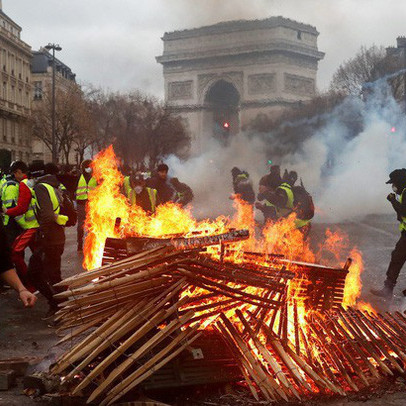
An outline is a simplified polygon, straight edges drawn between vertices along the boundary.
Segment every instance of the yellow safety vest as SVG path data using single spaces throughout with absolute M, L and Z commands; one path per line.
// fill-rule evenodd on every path
M 64 215 L 60 215 L 60 204 L 54 188 L 50 185 L 46 183 L 39 183 L 42 185 L 47 189 L 50 199 L 52 203 L 54 213 L 57 215 L 56 222 L 59 225 L 63 226 L 67 223 L 68 219 L 68 217 Z M 35 206 L 36 210 L 41 208 L 40 207 L 37 200 L 35 200 Z
M 294 197 L 293 193 L 292 188 L 288 183 L 282 183 L 277 189 L 284 190 L 287 196 L 287 202 L 285 206 L 286 207 L 279 208 L 278 206 L 277 210 L 277 214 L 278 218 L 285 217 L 291 213 L 293 209 L 294 203 Z
M 91 177 L 88 183 L 87 183 L 85 178 L 83 174 L 82 174 L 79 179 L 78 185 L 76 191 L 76 200 L 87 200 L 89 191 L 92 190 L 97 187 L 97 182 L 95 178 Z
M 128 175 L 124 180 L 123 184 L 126 197 L 129 199 L 131 205 L 136 205 L 136 195 L 135 191 L 132 187 L 131 189 L 130 181 L 130 177 Z M 157 194 L 157 190 L 152 188 L 146 187 L 147 192 L 150 200 L 152 213 L 154 213 L 156 209 Z
M 1 198 L 3 206 L 7 209 L 14 207 L 17 205 L 18 198 L 19 186 L 17 182 L 13 180 L 9 180 L 3 185 Z M 4 227 L 8 225 L 10 218 L 11 217 L 5 214 L 3 217 L 3 221 Z M 17 223 L 18 221 L 17 217 L 16 219 Z
M 38 228 L 39 224 L 36 218 L 35 213 L 35 209 L 36 201 L 35 196 L 33 191 L 28 185 L 28 179 L 21 180 L 29 189 L 31 193 L 31 200 L 28 209 L 24 215 L 24 220 L 25 222 L 24 229 L 29 229 Z
M 3 188 L 6 183 L 7 183 L 7 179 L 6 176 L 3 176 L 0 180 L 0 196 L 1 198 Z
M 399 226 L 399 229 L 402 233 L 402 231 L 406 231 L 406 217 L 402 216 L 402 220 Z M 404 196 L 406 193 L 406 188 L 405 188 L 400 195 L 399 202 L 402 204 Z M 405 195 L 405 199 L 406 197 Z

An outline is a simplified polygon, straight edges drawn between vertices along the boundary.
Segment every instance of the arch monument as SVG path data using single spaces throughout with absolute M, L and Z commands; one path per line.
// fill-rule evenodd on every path
M 192 147 L 195 152 L 201 151 L 208 137 L 218 137 L 226 139 L 242 130 L 259 114 L 278 114 L 282 109 L 311 99 L 315 94 L 318 63 L 325 55 L 318 50 L 317 43 L 318 31 L 312 26 L 281 17 L 271 17 L 263 20 L 244 20 L 225 22 L 205 27 L 165 33 L 163 37 L 164 51 L 156 60 L 163 65 L 165 89 L 165 99 L 169 107 L 183 118 L 192 138 Z

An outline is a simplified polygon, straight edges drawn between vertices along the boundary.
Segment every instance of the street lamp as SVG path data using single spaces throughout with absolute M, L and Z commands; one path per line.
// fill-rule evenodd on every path
M 63 49 L 57 44 L 52 44 L 50 43 L 44 47 L 49 51 L 52 50 L 52 162 L 56 164 L 57 162 L 57 149 L 56 145 L 55 122 L 55 106 L 56 102 L 55 101 L 55 76 L 56 72 L 55 65 L 55 51 L 60 51 Z

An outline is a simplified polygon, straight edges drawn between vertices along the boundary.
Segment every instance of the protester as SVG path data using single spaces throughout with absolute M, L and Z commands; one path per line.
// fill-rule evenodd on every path
M 259 192 L 257 196 L 258 202 L 255 203 L 255 207 L 263 213 L 264 217 L 264 222 L 266 223 L 269 221 L 277 221 L 277 215 L 276 206 L 269 201 L 272 199 L 272 193 L 275 191 L 269 187 L 269 180 L 266 176 L 262 177 L 259 184 Z
M 37 281 L 36 285 L 39 291 L 47 298 L 49 306 L 48 316 L 51 316 L 57 309 L 57 302 L 52 296 L 59 291 L 52 286 L 61 281 L 61 257 L 64 251 L 65 239 L 64 225 L 68 222 L 68 217 L 60 214 L 61 209 L 62 195 L 59 188 L 61 184 L 57 178 L 58 170 L 56 164 L 50 164 L 45 165 L 45 175 L 39 178 L 34 188 L 36 199 L 36 213 L 39 224 L 38 239 L 38 249 L 33 255 L 30 260 L 30 267 L 29 272 L 30 276 Z
M 182 206 L 183 207 L 190 203 L 193 199 L 194 195 L 192 190 L 187 184 L 180 182 L 178 178 L 175 177 L 170 179 L 170 182 L 175 191 L 176 195 L 174 202 Z
M 233 187 L 234 194 L 230 197 L 233 199 L 237 197 L 246 202 L 250 204 L 254 204 L 255 200 L 255 194 L 248 172 L 239 170 L 239 168 L 235 167 L 231 171 L 232 175 Z
M 169 168 L 166 164 L 160 164 L 157 168 L 157 174 L 148 180 L 147 186 L 157 190 L 161 203 L 164 203 L 175 200 L 176 194 L 174 189 L 169 182 L 168 174 Z
M 1 199 L 2 205 L 3 223 L 7 237 L 7 240 L 10 246 L 12 245 L 17 236 L 21 233 L 23 229 L 19 223 L 20 219 L 7 215 L 8 210 L 16 206 L 17 206 L 19 193 L 19 183 L 15 178 L 13 174 L 9 174 L 6 179 L 6 183 L 3 183 L 2 190 Z
M 393 294 L 393 290 L 396 285 L 399 274 L 406 261 L 406 168 L 397 169 L 390 173 L 389 177 L 390 179 L 385 183 L 392 184 L 392 189 L 394 193 L 390 193 L 387 197 L 387 199 L 391 204 L 397 215 L 397 220 L 400 222 L 399 229 L 401 233 L 400 237 L 391 255 L 391 260 L 387 270 L 386 277 L 383 289 L 379 290 L 372 289 L 371 293 L 377 296 L 385 298 L 391 298 Z
M 16 161 L 12 163 L 9 171 L 18 183 L 18 190 L 12 189 L 17 192 L 17 204 L 13 207 L 8 208 L 4 211 L 5 215 L 14 218 L 22 230 L 12 243 L 12 259 L 15 265 L 18 275 L 27 288 L 33 292 L 36 290 L 29 282 L 27 278 L 28 269 L 24 259 L 26 247 L 29 247 L 34 253 L 36 241 L 36 233 L 39 226 L 35 216 L 34 210 L 35 200 L 33 196 L 32 186 L 33 186 L 32 180 L 27 178 L 28 170 L 27 165 L 21 161 Z
M 11 258 L 11 251 L 7 241 L 7 237 L 2 223 L 0 221 L 0 276 L 5 283 L 18 292 L 19 296 L 25 307 L 33 307 L 37 301 L 37 297 L 28 290 L 23 284 L 19 278 L 13 265 Z
M 86 207 L 88 200 L 88 195 L 89 191 L 93 190 L 97 185 L 97 181 L 92 175 L 91 160 L 84 160 L 81 165 L 81 170 L 82 172 L 77 184 L 76 192 L 77 210 L 78 215 L 77 228 L 77 251 L 83 251 L 84 226 L 86 215 Z
M 159 195 L 157 192 L 157 190 L 146 186 L 146 181 L 142 173 L 138 172 L 129 176 L 125 177 L 123 185 L 124 192 L 129 201 L 131 205 L 135 205 L 141 207 L 145 212 L 150 213 L 155 213 L 156 208 L 160 201 Z

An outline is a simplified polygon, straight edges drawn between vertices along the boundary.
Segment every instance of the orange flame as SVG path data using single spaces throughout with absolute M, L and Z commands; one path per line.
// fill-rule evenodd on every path
M 318 261 L 327 265 L 345 262 L 345 254 L 348 250 L 348 237 L 339 232 L 326 231 L 326 240 L 316 253 L 312 251 L 302 232 L 295 227 L 295 213 L 274 223 L 269 222 L 264 228 L 260 236 L 255 222 L 253 207 L 237 198 L 234 203 L 236 214 L 232 219 L 221 216 L 214 220 L 197 221 L 189 210 L 172 203 L 158 206 L 155 215 L 149 215 L 137 206 L 131 206 L 121 191 L 124 178 L 118 169 L 119 163 L 111 146 L 96 156 L 92 164 L 94 176 L 98 183 L 98 187 L 89 193 L 86 222 L 87 235 L 84 248 L 84 268 L 91 269 L 101 265 L 105 241 L 107 237 L 120 238 L 130 236 L 168 237 L 177 233 L 187 237 L 189 233 L 211 235 L 226 232 L 230 227 L 248 229 L 251 235 L 248 240 L 232 244 L 227 260 L 241 262 L 246 251 L 253 251 L 264 254 L 253 261 L 264 266 L 270 266 L 266 260 L 269 253 L 283 255 L 285 259 L 312 262 Z M 353 261 L 347 281 L 343 303 L 347 306 L 353 305 L 359 297 L 361 288 L 362 256 L 358 250 L 353 250 L 351 254 Z M 290 282 L 288 296 L 291 303 L 296 303 L 299 320 L 304 323 L 305 308 L 299 297 L 301 280 Z M 207 293 L 196 287 L 193 292 L 184 292 L 192 296 Z M 220 254 L 218 247 L 212 247 L 207 252 L 216 257 Z M 259 288 L 252 288 L 257 295 L 267 294 Z M 115 226 L 117 216 L 121 218 L 121 224 L 119 230 Z M 248 304 L 241 307 L 249 309 Z

